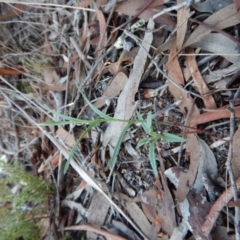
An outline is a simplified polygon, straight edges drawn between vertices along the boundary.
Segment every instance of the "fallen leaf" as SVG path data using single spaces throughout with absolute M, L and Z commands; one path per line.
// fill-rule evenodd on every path
M 23 74 L 25 71 L 12 69 L 0 68 L 0 75 L 6 75 L 11 76 Z
M 207 18 L 207 19 L 203 22 L 211 26 L 213 26 L 219 29 L 223 29 L 232 26 L 236 25 L 239 23 L 238 14 L 235 4 L 232 4 L 216 12 Z M 204 36 L 208 35 L 211 31 L 212 30 L 203 25 L 199 25 L 190 36 L 186 42 L 183 47 L 186 47 L 192 44 L 201 40 Z
M 171 182 L 176 186 L 177 190 L 175 193 L 176 198 L 181 202 L 185 199 L 187 195 L 191 188 L 195 189 L 196 193 L 201 192 L 203 187 L 202 174 L 204 173 L 213 178 L 217 177 L 216 176 L 217 170 L 217 166 L 216 161 L 214 155 L 208 145 L 204 141 L 200 139 L 194 134 L 190 134 L 187 136 L 186 147 L 186 153 L 189 155 L 190 161 L 189 169 L 185 172 L 179 167 L 175 167 L 167 169 L 164 173 L 166 177 L 168 177 Z M 208 166 L 211 165 L 211 167 Z
M 239 21 L 240 19 L 240 11 L 239 13 L 240 5 L 240 0 L 233 0 L 233 1 L 236 6 L 237 11 L 239 12 L 238 17 Z M 231 0 L 229 0 L 229 1 L 230 1 Z
M 191 47 L 200 48 L 207 51 L 218 54 L 225 58 L 229 61 L 233 63 L 238 63 L 240 59 L 240 56 L 235 55 L 239 53 L 239 48 L 237 44 L 227 37 L 219 33 L 210 33 L 197 42 L 194 43 L 190 45 Z
M 205 220 L 211 208 L 211 206 L 207 199 L 205 195 L 205 191 L 202 191 L 198 193 L 192 190 L 188 193 L 187 198 L 189 205 L 189 213 L 186 217 L 188 222 L 191 227 L 190 229 L 193 234 L 195 238 L 196 239 L 200 239 L 209 240 L 211 239 L 210 235 L 207 239 L 206 237 L 202 231 L 201 227 Z
M 226 205 L 229 207 L 240 207 L 240 199 L 235 200 L 237 201 L 228 201 L 230 202 Z
M 60 155 L 58 154 L 53 157 L 51 154 L 45 161 L 44 160 L 38 169 L 38 173 L 40 173 L 45 172 L 45 173 L 51 169 L 51 168 L 55 169 L 55 168 L 58 164 L 59 163 L 59 159 Z
M 232 141 L 233 147 L 233 153 L 231 164 L 232 162 L 232 167 L 233 173 L 235 180 L 240 177 L 240 163 L 239 159 L 240 153 L 240 128 L 239 126 L 233 137 L 233 143 Z
M 177 199 L 181 202 L 185 199 L 189 191 L 193 184 L 194 184 L 197 173 L 201 155 L 202 151 L 200 150 L 202 150 L 199 145 L 198 137 L 194 134 L 190 134 L 187 136 L 186 145 L 186 151 L 190 158 L 190 164 L 189 168 L 187 172 L 180 172 L 179 180 L 179 184 L 177 188 L 176 194 L 175 194 Z
M 190 125 L 193 127 L 198 125 L 220 119 L 225 118 L 230 118 L 230 111 L 229 111 L 226 109 L 230 106 L 227 105 L 227 106 L 220 108 L 217 109 L 213 112 L 206 112 L 196 117 L 192 117 Z M 236 118 L 240 118 L 240 109 L 239 107 L 234 109 Z
M 67 86 L 65 85 L 52 85 L 48 84 L 50 85 L 43 84 L 39 83 L 41 84 L 32 84 L 32 86 L 39 88 L 43 89 L 41 90 L 52 91 L 58 91 L 60 92 L 65 91 L 67 90 Z
M 214 181 L 217 177 L 218 168 L 217 163 L 215 156 L 210 148 L 206 142 L 199 138 L 197 138 L 198 141 L 199 151 L 198 155 L 199 159 L 199 163 L 196 177 L 193 185 L 192 188 L 193 189 L 195 190 L 196 194 L 198 194 L 202 191 L 204 186 L 203 181 L 203 176 L 206 176 L 210 181 Z
M 219 80 L 223 78 L 231 75 L 237 72 L 238 70 L 239 72 L 240 65 L 239 61 L 238 63 L 235 63 L 226 68 L 213 71 L 208 75 L 203 76 L 204 79 L 207 84 L 218 81 Z
M 74 136 L 61 127 L 56 131 L 56 136 L 58 136 L 64 143 L 70 147 L 73 147 L 74 146 L 76 141 L 75 140 Z
M 60 79 L 56 72 L 55 67 L 50 64 L 48 64 L 44 67 L 43 72 L 43 74 L 45 82 L 48 84 L 58 84 Z
M 203 96 L 208 93 L 209 93 L 209 90 L 198 68 L 197 62 L 195 57 L 194 55 L 191 55 L 187 56 L 187 62 L 189 70 L 192 76 L 194 82 L 200 94 L 203 98 L 204 103 L 206 108 L 213 109 L 217 108 L 216 107 L 216 104 L 214 98 L 213 99 L 212 95 L 209 95 Z M 195 50 L 191 49 L 187 52 L 190 54 L 193 54 Z
M 185 92 L 183 92 L 183 90 L 179 88 L 170 81 L 168 81 L 169 89 L 173 96 L 174 96 L 175 100 L 181 100 L 183 101 L 179 104 L 179 108 L 185 117 L 187 115 L 186 108 L 189 112 L 191 109 L 191 113 L 189 117 L 188 122 L 190 122 L 191 117 L 197 116 L 199 115 L 199 111 L 196 106 L 193 102 L 193 98 L 192 100 L 191 96 L 187 96 Z M 184 87 L 185 83 L 184 79 L 180 65 L 176 56 L 177 49 L 176 48 L 176 42 L 175 42 L 171 49 L 171 50 L 167 67 L 168 69 L 168 76 L 176 83 Z
M 159 54 L 163 52 L 171 49 L 176 40 L 175 36 L 174 38 L 173 36 L 172 38 L 165 42 L 156 49 L 156 51 L 155 51 L 153 56 L 157 56 Z
M 39 226 L 40 232 L 40 237 L 43 238 L 45 237 L 49 229 L 50 225 L 50 218 L 45 217 L 41 219 L 37 224 L 38 228 Z
M 95 53 L 96 57 L 97 57 L 101 55 L 103 51 L 103 46 L 106 46 L 107 42 L 107 38 L 106 23 L 105 17 L 101 10 L 96 10 L 97 17 L 98 19 L 99 29 L 100 37 L 97 49 L 96 50 L 96 55 Z M 97 8 L 96 6 L 95 4 L 95 8 Z M 102 45 L 99 45 L 100 44 Z
M 75 4 L 77 7 L 86 7 L 92 3 L 92 0 L 84 0 L 80 2 Z
M 120 194 L 121 197 L 124 202 L 123 206 L 124 205 L 128 213 L 133 220 L 139 227 L 142 231 L 148 238 L 148 239 L 157 240 L 157 235 L 158 231 L 150 224 L 145 215 L 138 205 L 130 200 L 126 195 L 122 194 Z
M 219 1 L 213 0 L 207 0 L 209 1 L 202 2 L 198 2 L 192 5 L 197 11 L 202 12 L 214 12 L 218 11 L 223 8 L 231 4 L 232 4 L 232 0 L 217 0 Z
M 119 4 L 114 11 L 122 13 L 126 15 L 133 16 L 137 15 L 146 4 L 146 0 L 133 0 L 129 1 L 124 1 Z M 148 20 L 154 15 L 158 12 L 162 11 L 164 8 L 163 4 L 165 4 L 170 1 L 168 0 L 153 0 L 151 4 L 146 7 L 138 16 L 138 18 L 142 18 L 143 19 Z M 171 17 L 166 14 L 154 20 L 157 22 L 165 24 L 174 26 L 175 22 L 171 19 Z
M 137 240 L 138 238 L 137 234 L 127 226 L 121 221 L 117 221 L 113 219 L 112 222 L 113 226 L 115 227 L 126 234 L 126 238 L 127 236 L 129 240 L 130 239 Z
M 169 236 L 171 236 L 176 226 L 176 218 L 173 198 L 167 183 L 167 180 L 162 172 L 160 172 L 162 186 L 161 187 L 160 181 L 156 180 L 156 186 L 158 189 L 156 199 L 157 197 L 157 203 L 156 208 L 159 216 L 161 220 L 162 231 Z M 160 155 L 159 158 L 161 157 Z
M 128 77 L 122 72 L 118 72 L 113 78 L 108 86 L 106 90 L 103 94 L 102 97 L 98 98 L 96 102 L 94 104 L 95 107 L 100 108 L 105 105 L 105 101 L 108 100 L 109 100 L 119 95 L 122 90 L 123 90 L 128 80 Z
M 180 50 L 182 47 L 183 43 L 185 39 L 186 31 L 187 33 L 188 20 L 190 12 L 190 8 L 183 8 L 185 7 L 181 8 L 177 11 L 177 50 Z M 183 2 L 186 0 L 178 0 L 177 2 L 178 4 Z
M 92 198 L 88 211 L 88 223 L 93 226 L 99 228 L 101 228 L 105 221 L 106 217 L 107 214 L 110 207 L 110 204 L 102 194 L 97 191 L 95 191 L 92 197 Z M 97 239 L 97 234 L 89 231 L 87 233 L 87 239 Z
M 78 203 L 74 201 L 64 199 L 61 203 L 61 205 L 65 207 L 70 207 L 68 208 L 77 210 L 78 215 L 77 216 L 76 223 L 79 223 L 83 218 L 84 217 L 88 218 L 88 212 L 86 208 L 85 209 L 81 203 Z
M 158 227 L 156 232 L 160 231 L 161 225 L 161 216 L 158 215 L 157 208 L 157 193 L 155 189 L 151 189 L 149 190 L 144 192 L 140 195 L 133 199 L 133 202 L 138 201 L 140 201 L 142 209 L 145 215 L 153 225 L 153 226 Z
M 135 95 L 138 90 L 139 85 L 141 77 L 144 71 L 144 67 L 147 59 L 147 53 L 150 49 L 151 41 L 152 43 L 153 36 L 152 32 L 148 31 L 145 34 L 143 41 L 143 48 L 140 48 L 138 53 L 133 63 L 133 68 L 128 80 L 125 86 L 118 99 L 118 101 L 114 116 L 115 119 L 123 119 L 127 120 L 131 118 L 135 108 Z M 110 142 L 112 146 L 116 146 L 116 144 L 122 131 L 127 124 L 124 122 L 111 122 L 109 127 L 104 136 L 103 142 L 103 146 L 106 147 L 109 142 Z M 154 23 L 150 21 L 148 25 L 149 30 L 154 28 Z
M 104 236 L 106 239 L 117 240 L 126 240 L 126 239 L 122 237 L 115 234 L 109 232 L 105 230 L 97 228 L 87 224 L 82 224 L 84 225 L 78 225 L 66 227 L 65 226 L 64 230 L 70 230 L 77 231 L 77 230 L 81 231 L 85 231 L 90 232 L 88 231 L 95 233 L 97 233 Z

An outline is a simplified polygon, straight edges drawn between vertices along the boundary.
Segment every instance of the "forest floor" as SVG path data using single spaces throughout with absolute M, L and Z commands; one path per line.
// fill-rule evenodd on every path
M 240 115 L 240 11 L 240 0 L 201 1 L 137 0 L 28 1 L 0 1 L 0 187 L 2 194 L 0 198 L 0 228 L 6 239 L 113 239 L 117 240 L 124 239 L 178 240 L 185 239 L 240 239 L 240 216 L 238 192 L 240 185 L 240 128 L 238 128 Z

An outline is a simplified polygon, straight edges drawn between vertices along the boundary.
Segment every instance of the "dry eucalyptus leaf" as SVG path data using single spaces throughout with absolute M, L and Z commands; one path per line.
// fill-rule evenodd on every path
M 148 0 L 133 0 L 129 1 L 124 1 L 117 6 L 115 10 L 117 12 L 119 12 L 130 16 L 134 16 L 140 12 L 143 8 L 143 10 L 139 15 L 138 17 L 142 19 L 148 20 L 154 15 L 158 12 L 162 11 L 164 8 L 164 4 L 168 3 L 170 1 L 168 0 L 152 0 L 154 1 Z M 156 22 L 163 23 L 165 24 L 174 26 L 175 24 L 171 17 L 166 14 L 156 19 Z
M 211 238 L 212 237 L 206 238 L 203 233 L 201 227 L 205 220 L 211 208 L 211 206 L 207 199 L 205 195 L 205 191 L 202 191 L 197 194 L 195 191 L 191 190 L 188 195 L 187 198 L 189 205 L 189 212 L 186 217 L 188 222 L 191 227 L 189 229 L 193 234 L 195 238 L 195 239 L 199 239 L 210 240 Z
M 233 3 L 233 1 L 231 0 L 208 0 L 204 2 L 199 2 L 195 4 L 192 5 L 197 11 L 202 12 L 216 12 L 225 7 Z
M 55 68 L 50 64 L 49 64 L 45 66 L 43 70 L 43 74 L 45 82 L 48 84 L 58 84 L 60 79 L 56 72 Z
M 188 19 L 190 15 L 190 8 L 185 8 L 183 7 L 177 11 L 177 50 L 180 50 L 184 42 L 185 36 L 187 31 L 188 23 Z M 177 2 L 178 4 L 183 2 L 186 0 L 178 0 Z
M 73 147 L 76 141 L 75 142 L 74 136 L 69 133 L 64 129 L 61 127 L 56 131 L 56 135 L 63 141 L 64 141 L 64 143 L 70 147 Z
M 110 205 L 110 204 L 107 200 L 100 192 L 96 191 L 95 191 L 92 198 L 88 211 L 88 223 L 93 226 L 96 227 L 101 228 L 105 221 Z M 97 239 L 97 234 L 89 231 L 87 233 L 87 238 L 90 239 Z
M 239 71 L 240 66 L 240 62 L 236 63 L 235 63 L 224 69 L 221 69 L 213 71 L 208 75 L 203 76 L 204 79 L 207 84 L 214 82 L 215 82 L 222 79 L 223 78 L 231 75 L 237 72 L 238 71 Z
M 209 93 L 209 89 L 204 80 L 199 70 L 196 59 L 197 58 L 193 55 L 189 55 L 191 56 L 187 56 L 187 64 L 192 77 L 195 84 L 200 94 L 203 98 L 204 104 L 206 108 L 210 109 L 214 109 L 216 108 L 216 104 L 214 99 L 212 95 L 204 95 L 208 93 Z M 194 52 L 193 49 L 191 49 L 187 52 L 191 54 L 195 53 Z
M 128 78 L 125 73 L 121 72 L 118 72 L 113 78 L 107 88 L 105 92 L 104 92 L 102 97 L 98 99 L 97 100 L 94 104 L 95 107 L 99 108 L 105 105 L 105 100 L 109 100 L 117 96 L 118 96 L 125 86 L 128 80 Z
M 233 173 L 235 180 L 240 177 L 240 162 L 239 158 L 240 154 L 240 127 L 238 127 L 238 128 L 234 135 L 233 140 L 233 150 L 232 163 L 232 167 Z
M 213 26 L 217 28 L 222 29 L 233 26 L 239 23 L 238 14 L 235 4 L 231 4 L 208 17 L 204 22 L 205 23 L 211 26 Z M 199 25 L 190 36 L 187 41 L 184 45 L 184 47 L 186 47 L 194 43 L 199 41 L 205 36 L 209 34 L 212 30 L 209 28 L 205 26 L 201 25 Z
M 188 110 L 192 109 L 191 111 L 191 115 L 188 119 L 189 123 L 191 118 L 192 117 L 200 115 L 196 105 L 193 102 L 193 98 L 192 100 L 191 96 L 187 96 L 185 92 L 170 81 L 168 83 L 170 92 L 171 92 L 175 99 L 176 100 L 182 100 L 182 101 L 179 106 L 180 109 L 184 116 L 187 114 L 186 109 Z M 171 50 L 167 67 L 168 67 L 168 75 L 173 81 L 179 85 L 185 86 L 184 85 L 185 83 L 182 71 L 180 65 L 176 56 L 177 49 L 176 48 L 176 42 L 175 42 L 171 49 Z
M 148 238 L 148 239 L 157 240 L 157 232 L 159 231 L 155 231 L 155 228 L 151 225 L 143 212 L 137 204 L 131 201 L 132 200 L 125 195 L 124 194 L 120 194 L 124 202 L 124 205 L 128 213 L 133 220 L 138 226 L 141 230 Z
M 116 108 L 114 118 L 117 119 L 123 119 L 127 120 L 131 118 L 134 111 L 136 103 L 134 98 L 139 86 L 142 75 L 144 71 L 144 67 L 147 60 L 147 53 L 150 49 L 151 43 L 153 39 L 153 34 L 151 31 L 147 31 L 145 34 L 142 45 L 143 45 L 143 48 L 140 48 L 138 53 L 134 60 L 133 64 L 133 68 L 128 80 L 125 86 L 118 99 L 117 107 Z M 105 148 L 110 141 L 112 146 L 116 146 L 116 144 L 122 131 L 127 124 L 123 122 L 112 122 L 109 127 L 104 136 L 103 145 Z M 149 21 L 148 25 L 148 29 L 154 29 L 154 22 Z
M 235 55 L 239 53 L 239 48 L 237 44 L 230 39 L 223 35 L 218 33 L 210 33 L 202 38 L 201 40 L 190 45 L 191 47 L 200 48 L 207 51 L 221 55 L 229 61 L 233 63 L 238 63 L 240 59 L 240 56 Z

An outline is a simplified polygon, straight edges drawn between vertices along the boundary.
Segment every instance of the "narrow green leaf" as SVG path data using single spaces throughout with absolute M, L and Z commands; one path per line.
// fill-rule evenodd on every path
M 149 151 L 149 155 L 150 163 L 152 167 L 154 174 L 156 177 L 158 176 L 157 165 L 155 157 L 155 144 L 156 142 L 154 141 L 150 143 Z
M 80 88 L 81 87 L 77 85 L 77 87 L 79 91 L 82 95 L 85 100 L 94 112 L 100 116 L 101 117 L 107 120 L 111 119 L 113 118 L 105 114 L 94 106 L 88 99 Z
M 174 134 L 169 133 L 165 132 L 164 131 L 162 135 L 165 142 L 171 142 L 169 143 L 174 142 L 183 142 L 187 141 L 185 139 Z
M 97 121 L 93 121 L 88 127 L 81 135 L 74 145 L 70 153 L 69 158 L 68 158 L 66 163 L 64 167 L 64 174 L 66 173 L 69 167 L 70 163 L 71 160 L 73 156 L 76 151 L 79 144 L 84 137 L 94 126 L 98 124 L 98 122 Z
M 139 120 L 141 120 L 141 124 L 144 130 L 147 134 L 150 134 L 151 133 L 151 129 L 148 129 L 146 122 L 143 118 L 141 114 L 137 111 L 136 112 L 136 113 L 138 117 Z
M 124 129 L 123 130 L 119 138 L 115 148 L 114 151 L 113 155 L 110 161 L 109 162 L 110 167 L 112 168 L 114 167 L 116 162 L 117 156 L 119 152 L 121 144 L 127 131 L 130 127 L 132 124 L 133 123 L 128 123 Z
M 47 121 L 43 123 L 41 123 L 38 125 L 45 126 L 56 126 L 61 125 L 76 124 L 85 124 L 89 125 L 93 120 L 86 120 L 76 119 L 73 121 L 69 120 L 65 121 L 57 121 L 51 120 L 53 121 Z
M 147 119 L 146 123 L 149 133 L 151 131 L 152 123 L 152 113 L 150 110 L 147 115 Z
M 144 138 L 140 140 L 137 145 L 137 148 L 141 147 L 141 146 L 146 144 L 150 142 L 151 138 Z

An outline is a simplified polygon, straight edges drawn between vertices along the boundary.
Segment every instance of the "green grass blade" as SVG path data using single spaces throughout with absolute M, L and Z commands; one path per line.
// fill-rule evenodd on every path
M 81 87 L 77 85 L 77 87 L 79 91 L 82 95 L 85 100 L 94 112 L 100 116 L 101 117 L 105 119 L 106 120 L 112 119 L 111 117 L 105 114 L 94 106 L 88 99 L 80 88 Z
M 141 146 L 146 144 L 150 142 L 151 138 L 144 138 L 140 140 L 137 145 L 137 148 L 141 147 Z
M 148 129 L 146 122 L 143 118 L 141 114 L 137 111 L 136 112 L 137 116 L 140 121 L 141 119 L 141 124 L 145 132 L 150 135 L 151 131 L 151 129 Z
M 169 133 L 165 132 L 163 132 L 162 135 L 165 142 L 170 142 L 168 143 L 175 142 L 183 142 L 187 141 L 185 139 L 174 134 Z
M 66 163 L 64 167 L 64 174 L 66 173 L 69 167 L 70 163 L 71 160 L 73 156 L 77 149 L 78 145 L 84 137 L 94 126 L 98 124 L 98 122 L 97 121 L 93 121 L 88 127 L 81 135 L 74 145 L 70 153 L 69 158 L 68 158 Z
M 155 144 L 156 142 L 154 141 L 150 143 L 149 151 L 149 155 L 150 163 L 152 167 L 155 177 L 157 177 L 158 176 L 157 165 L 155 157 Z
M 132 124 L 133 123 L 128 123 L 124 129 L 123 130 L 119 138 L 115 148 L 114 151 L 113 155 L 110 161 L 109 160 L 109 165 L 112 169 L 114 167 L 116 162 L 117 156 L 119 152 L 121 145 L 122 142 L 127 131 L 130 127 Z
M 44 122 L 44 123 L 39 124 L 39 125 L 44 126 L 57 126 L 61 125 L 76 124 L 84 124 L 88 125 L 92 123 L 91 122 L 94 120 L 86 120 L 78 119 L 74 119 L 74 121 L 66 120 L 68 121 L 55 121 L 53 120 Z
M 151 131 L 152 123 L 152 113 L 150 110 L 147 115 L 147 118 L 146 122 L 147 128 L 149 131 L 150 132 Z

